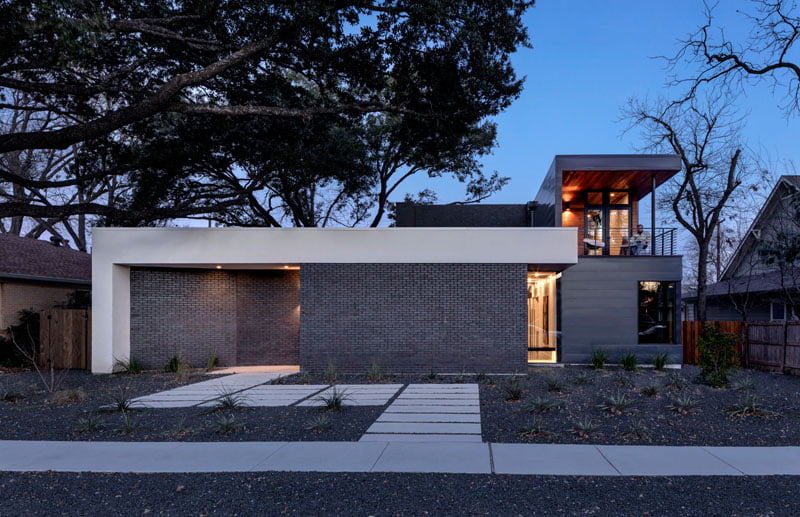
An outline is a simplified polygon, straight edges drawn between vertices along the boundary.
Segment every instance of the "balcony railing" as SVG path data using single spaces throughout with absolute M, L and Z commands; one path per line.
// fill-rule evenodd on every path
M 631 232 L 628 228 L 586 228 L 583 240 L 583 255 L 648 256 L 654 255 L 661 256 L 674 255 L 676 228 L 646 228 L 642 234 L 637 234 L 635 230 Z

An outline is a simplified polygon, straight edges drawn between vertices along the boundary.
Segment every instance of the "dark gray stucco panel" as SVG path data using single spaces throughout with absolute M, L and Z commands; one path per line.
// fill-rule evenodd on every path
M 579 257 L 577 264 L 563 272 L 560 286 L 562 345 L 561 361 L 567 363 L 583 363 L 588 361 L 593 349 L 601 348 L 608 352 L 612 362 L 617 362 L 621 354 L 628 352 L 636 353 L 640 361 L 647 361 L 656 353 L 668 352 L 670 363 L 682 362 L 682 347 L 680 343 L 680 299 L 676 300 L 675 332 L 677 344 L 638 344 L 638 281 L 673 281 L 678 283 L 677 292 L 679 298 L 681 275 L 681 256 L 659 257 L 643 256 L 639 257 Z

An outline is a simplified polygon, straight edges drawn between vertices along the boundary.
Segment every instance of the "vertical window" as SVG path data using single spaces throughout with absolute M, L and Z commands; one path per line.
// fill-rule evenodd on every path
M 786 304 L 779 302 L 771 302 L 771 321 L 782 321 L 786 319 Z
M 644 281 L 639 283 L 638 293 L 639 309 L 638 323 L 639 329 L 639 343 L 675 344 L 675 316 L 676 282 L 652 282 Z

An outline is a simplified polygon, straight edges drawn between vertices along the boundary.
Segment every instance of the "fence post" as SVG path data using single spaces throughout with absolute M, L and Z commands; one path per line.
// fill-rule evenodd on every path
M 741 337 L 742 341 L 742 350 L 743 354 L 742 361 L 745 368 L 749 367 L 749 338 L 748 323 L 746 320 L 742 325 L 742 333 Z
M 788 323 L 788 319 L 784 319 L 783 324 L 783 328 L 782 339 L 781 343 L 782 347 L 781 373 L 786 373 L 786 367 L 787 345 Z

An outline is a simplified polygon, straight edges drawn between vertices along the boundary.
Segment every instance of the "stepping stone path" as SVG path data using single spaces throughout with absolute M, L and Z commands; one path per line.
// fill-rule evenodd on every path
M 343 400 L 342 405 L 347 406 L 373 406 L 384 405 L 404 386 L 401 384 L 340 384 L 330 387 L 324 391 L 296 405 L 299 406 L 314 406 L 321 407 L 325 405 L 323 398 L 330 395 L 335 388 L 339 393 L 345 393 L 347 397 Z
M 409 384 L 367 431 L 360 441 L 403 441 L 426 442 L 442 441 L 451 442 L 482 442 L 481 431 L 479 388 L 478 384 Z
M 246 374 L 236 374 L 191 384 L 149 395 L 136 398 L 132 400 L 134 407 L 145 408 L 162 408 L 191 407 L 206 403 L 206 405 L 215 405 L 215 401 L 227 393 L 239 392 L 262 384 L 287 374 L 281 373 L 248 373 Z M 322 390 L 326 386 L 319 386 L 317 390 Z

